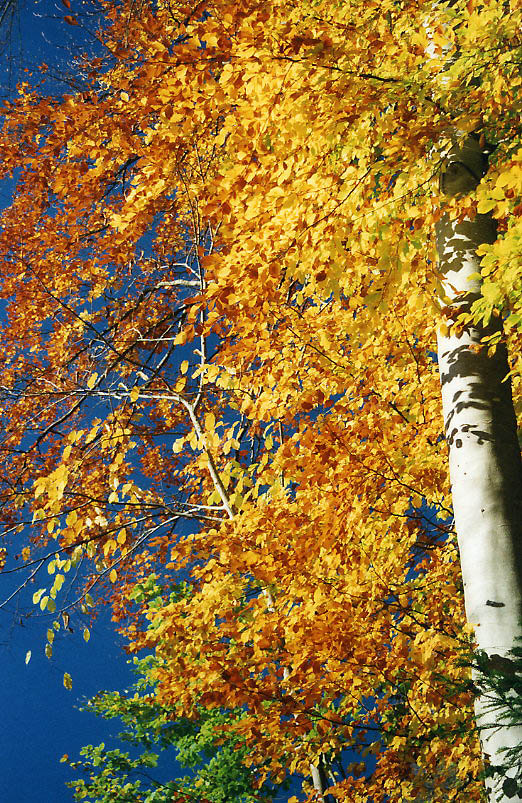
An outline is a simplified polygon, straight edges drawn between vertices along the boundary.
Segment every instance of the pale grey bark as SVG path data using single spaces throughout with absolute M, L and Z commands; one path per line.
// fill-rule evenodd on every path
M 326 789 L 330 787 L 335 781 L 330 781 L 327 776 L 325 765 L 325 759 L 324 755 L 321 755 L 318 761 L 317 765 L 310 765 L 311 776 L 314 788 L 318 794 L 320 800 L 324 801 L 324 803 L 335 803 L 335 800 L 333 796 L 329 794 L 325 795 Z
M 486 327 L 467 327 L 460 335 L 438 336 L 438 353 L 455 522 L 459 545 L 467 620 L 474 625 L 478 646 L 495 662 L 508 659 L 522 633 L 522 468 L 510 382 L 504 381 L 508 372 L 507 352 L 502 344 L 491 357 L 485 348 L 476 349 L 483 337 L 498 330 L 501 325 L 497 317 Z M 438 259 L 445 292 L 452 305 L 466 310 L 480 294 L 480 280 L 472 276 L 480 271 L 480 260 L 476 253 L 478 245 L 496 240 L 495 221 L 488 215 L 477 215 L 473 220 L 453 221 L 445 214 L 436 229 Z M 497 766 L 503 762 L 506 748 L 522 747 L 522 725 L 511 725 L 506 721 L 509 712 L 491 692 L 477 696 L 476 719 L 486 760 Z M 450 197 L 471 192 L 477 185 L 485 170 L 485 159 L 478 140 L 470 135 L 460 146 L 455 145 L 448 155 L 441 181 L 442 192 Z M 500 776 L 490 783 L 488 791 L 490 803 L 522 803 L 522 794 L 508 795 L 512 791 Z M 517 769 L 513 766 L 508 775 L 514 776 Z

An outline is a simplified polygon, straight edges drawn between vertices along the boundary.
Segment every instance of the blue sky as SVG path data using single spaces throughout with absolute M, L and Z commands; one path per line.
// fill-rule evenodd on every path
M 24 626 L 13 620 L 12 609 L 3 609 L 0 621 L 0 655 L 1 677 L 0 707 L 2 711 L 2 727 L 0 731 L 0 802 L 5 803 L 59 803 L 72 800 L 72 792 L 64 786 L 65 781 L 71 780 L 76 776 L 67 765 L 58 761 L 65 752 L 74 759 L 84 744 L 97 744 L 102 741 L 111 742 L 118 732 L 118 722 L 104 721 L 87 712 L 79 712 L 78 707 L 83 698 L 91 696 L 101 689 L 122 689 L 131 684 L 134 678 L 121 647 L 122 643 L 106 615 L 102 616 L 93 628 L 90 642 L 86 644 L 79 630 L 57 639 L 52 660 L 47 659 L 44 654 L 46 623 L 40 618 L 34 621 L 24 619 Z M 68 692 L 63 685 L 63 672 L 69 672 L 73 679 L 73 688 Z M 32 650 L 31 662 L 25 664 L 26 650 Z

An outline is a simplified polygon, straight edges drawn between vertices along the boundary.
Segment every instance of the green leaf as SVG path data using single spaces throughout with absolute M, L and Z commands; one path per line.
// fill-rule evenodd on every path
M 504 793 L 506 797 L 511 798 L 515 797 L 518 793 L 518 785 L 515 779 L 511 778 L 507 778 L 503 781 L 502 788 Z

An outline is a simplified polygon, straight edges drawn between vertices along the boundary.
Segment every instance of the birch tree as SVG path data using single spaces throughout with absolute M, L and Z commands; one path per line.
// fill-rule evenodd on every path
M 290 772 L 303 775 L 304 796 L 328 795 L 355 803 L 416 800 L 440 787 L 455 801 L 483 800 L 485 770 L 478 734 L 493 767 L 502 763 L 503 748 L 518 743 L 517 728 L 491 728 L 479 677 L 470 675 L 474 645 L 485 651 L 491 671 L 508 667 L 519 630 L 517 505 L 521 497 L 514 411 L 520 408 L 522 152 L 519 99 L 521 82 L 520 4 L 458 2 L 436 6 L 431 3 L 273 0 L 261 5 L 215 0 L 203 6 L 159 2 L 131 15 L 126 4 L 108 3 L 103 38 L 108 60 L 89 65 L 89 87 L 59 100 L 43 97 L 28 83 L 5 113 L 2 171 L 17 174 L 18 190 L 3 218 L 0 250 L 7 319 L 0 336 L 7 359 L 2 382 L 6 461 L 2 481 L 8 572 L 19 554 L 24 578 L 53 562 L 54 585 L 41 584 L 34 603 L 52 615 L 76 566 L 83 566 L 69 615 L 88 600 L 109 601 L 128 636 L 129 651 L 154 648 L 156 701 L 181 717 L 196 717 L 198 705 L 244 712 L 227 727 L 247 747 L 245 759 L 276 784 Z M 165 582 L 191 582 L 192 596 L 149 610 L 132 591 L 154 568 Z M 490 803 L 516 798 L 516 765 L 490 779 Z M 308 776 L 325 758 L 338 770 L 315 790 Z M 190 532 L 180 520 L 198 521 Z
M 493 660 L 509 662 L 522 636 L 522 468 L 506 351 L 503 343 L 489 350 L 484 344 L 501 336 L 502 324 L 494 315 L 487 325 L 468 324 L 454 332 L 437 338 L 446 433 L 449 454 L 453 504 L 463 578 L 467 620 L 476 626 L 477 645 Z M 481 297 L 480 246 L 494 243 L 497 237 L 496 222 L 490 214 L 477 214 L 473 219 L 465 218 L 458 222 L 445 215 L 437 225 L 437 248 L 445 292 L 451 313 L 469 318 L 470 307 Z M 510 714 L 490 691 L 477 698 L 475 707 L 486 759 L 495 765 L 506 764 L 505 749 L 522 747 L 522 722 L 514 726 Z M 471 193 L 476 188 L 484 172 L 487 159 L 478 137 L 466 137 L 462 143 L 453 147 L 446 159 L 441 177 L 442 191 L 450 197 Z M 516 785 L 497 777 L 493 785 L 490 801 L 521 800 L 520 792 L 513 794 Z M 517 763 L 510 772 L 520 779 L 520 768 Z M 506 794 L 498 790 L 504 785 Z

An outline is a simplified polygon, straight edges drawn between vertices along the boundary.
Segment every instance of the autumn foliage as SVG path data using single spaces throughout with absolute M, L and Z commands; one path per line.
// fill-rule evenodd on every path
M 175 0 L 141 4 L 106 1 L 102 56 L 85 64 L 81 91 L 60 97 L 44 97 L 31 79 L 4 109 L 1 175 L 16 182 L 11 205 L 1 215 L 2 470 L 0 487 L 7 566 L 17 553 L 36 581 L 35 603 L 56 618 L 106 600 L 128 635 L 130 651 L 152 646 L 158 654 L 157 699 L 180 717 L 196 716 L 201 706 L 242 710 L 228 726 L 246 745 L 260 778 L 308 772 L 318 757 L 343 755 L 347 777 L 335 777 L 337 801 L 429 800 L 434 787 L 453 800 L 481 800 L 481 768 L 467 659 L 472 631 L 464 622 L 461 582 L 451 510 L 435 348 L 435 329 L 465 324 L 442 307 L 432 231 L 442 212 L 437 180 L 451 130 L 491 143 L 490 169 L 474 194 L 449 203 L 454 216 L 491 212 L 498 220 L 499 240 L 483 249 L 483 295 L 471 312 L 478 320 L 503 315 L 510 353 L 515 404 L 520 411 L 522 148 L 518 97 L 521 81 L 520 1 L 393 2 L 212 0 L 193 6 Z M 164 587 L 187 579 L 194 592 L 149 610 L 142 588 L 153 571 Z

